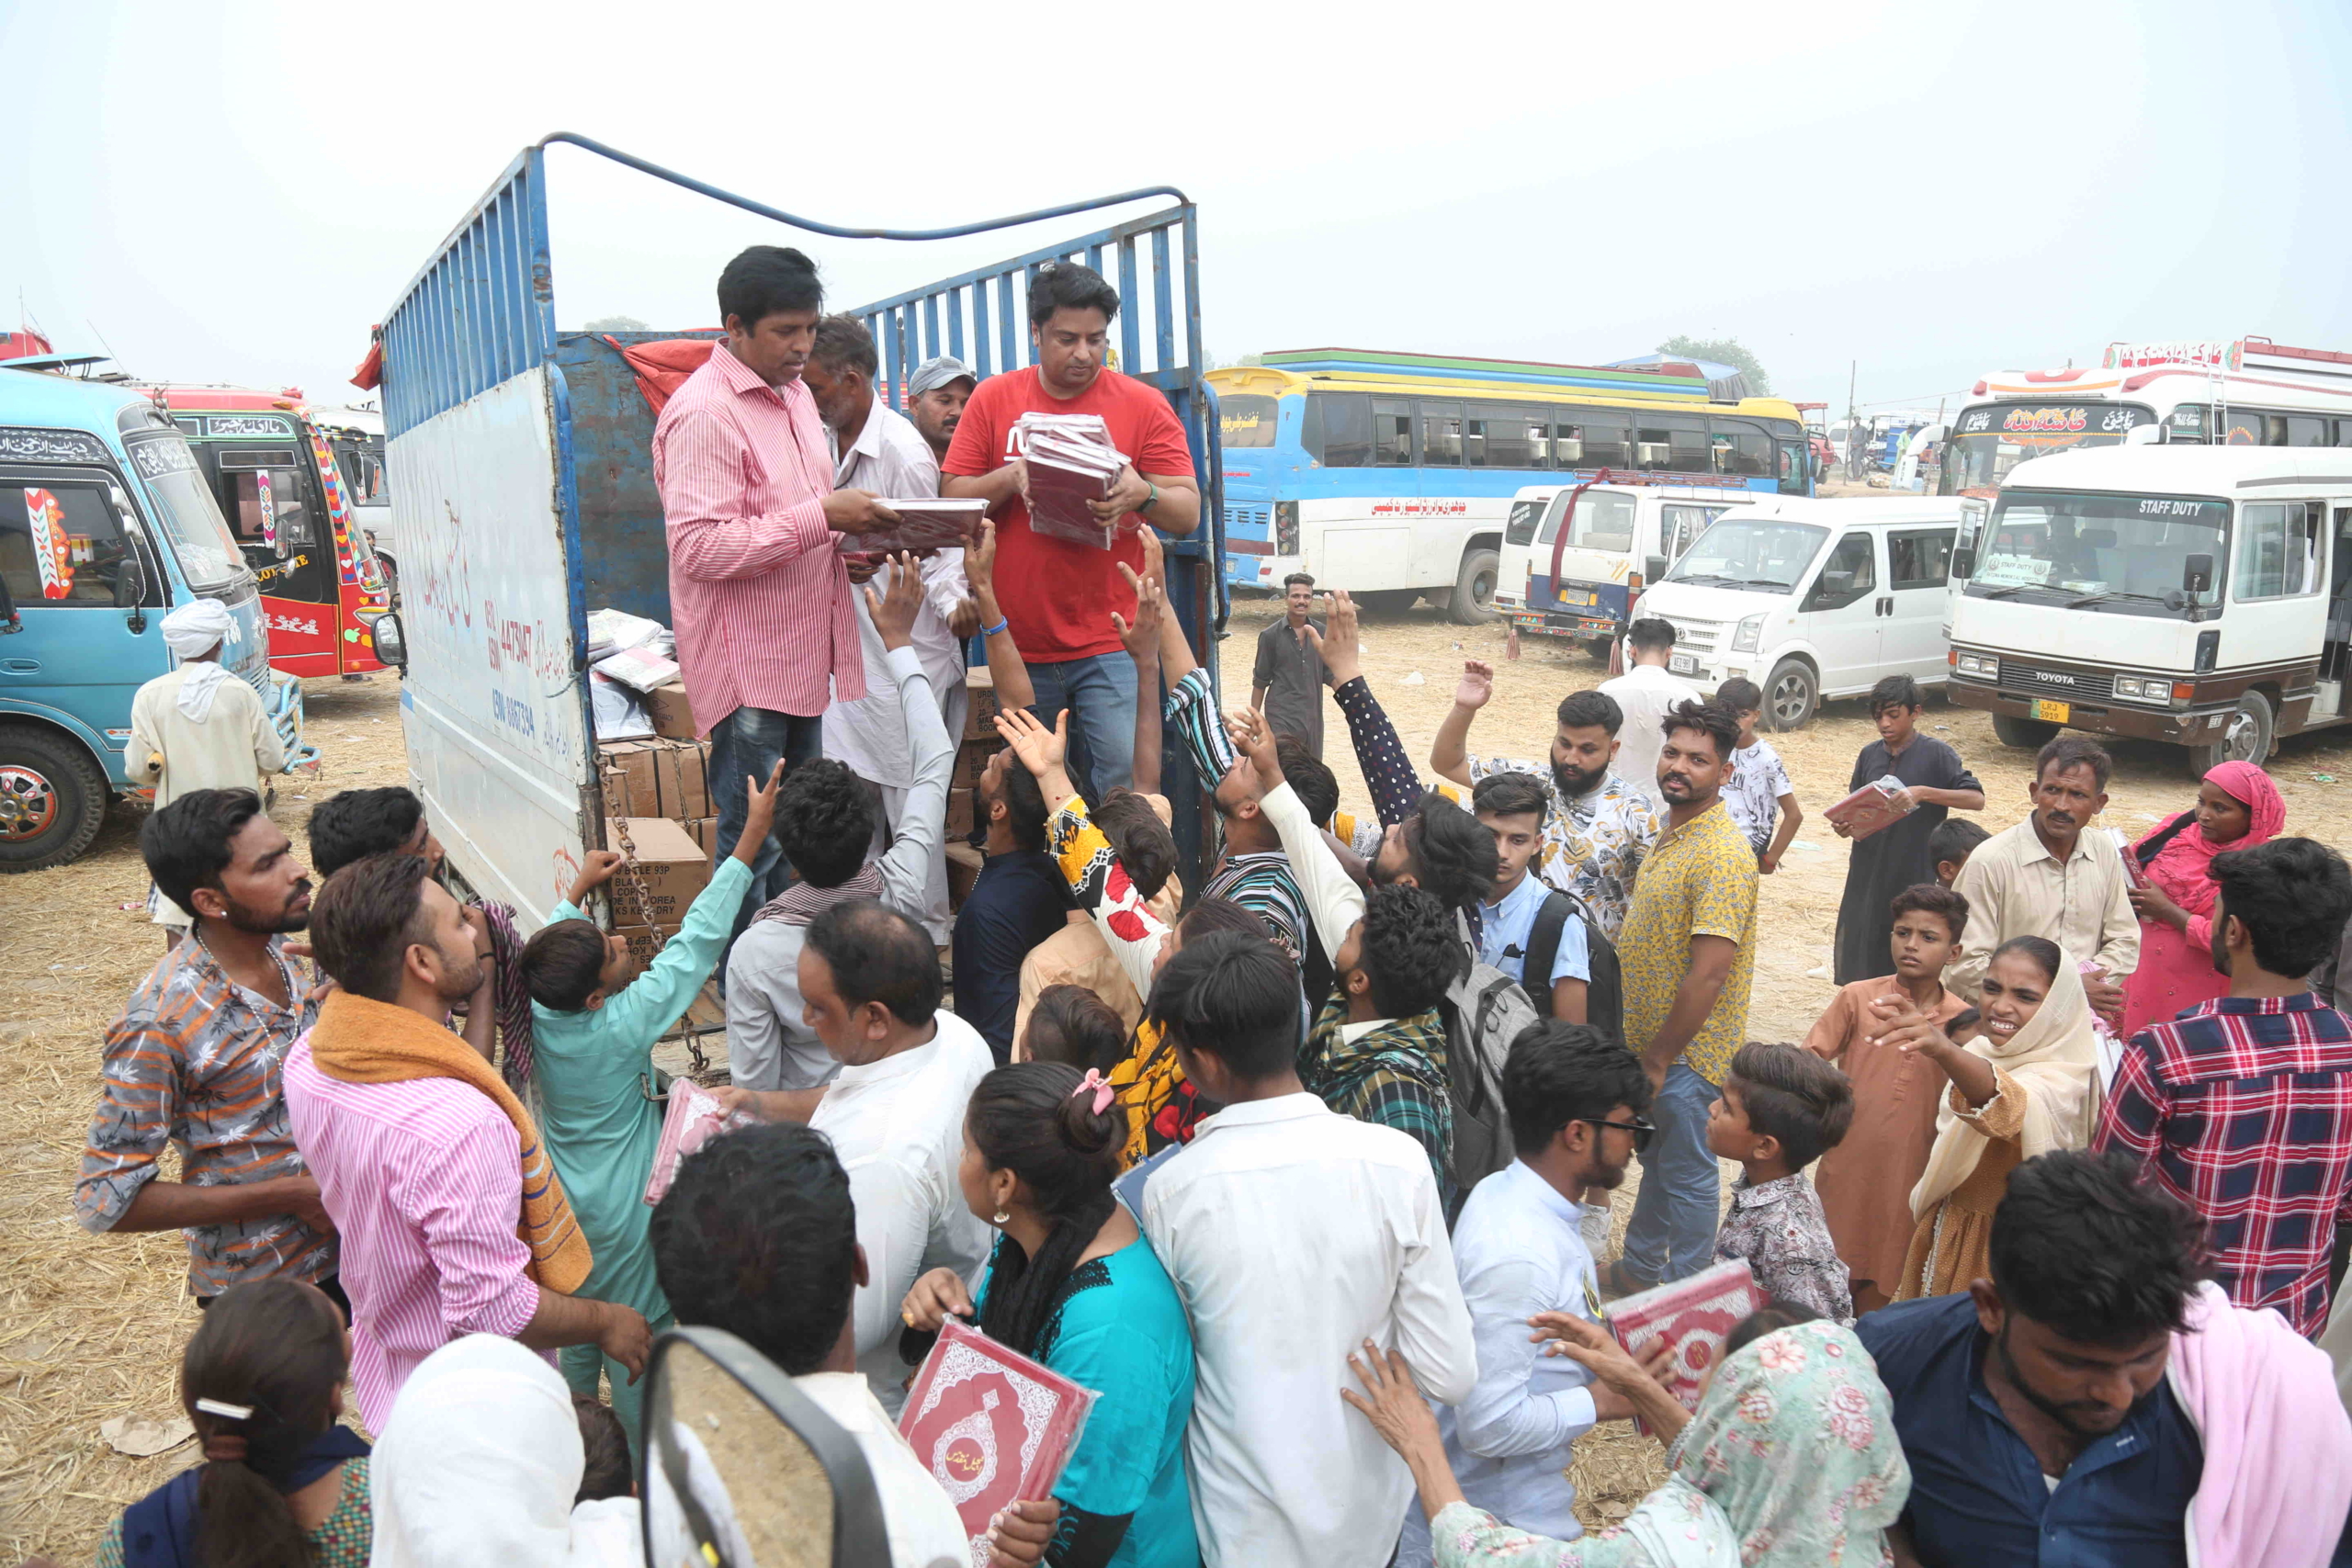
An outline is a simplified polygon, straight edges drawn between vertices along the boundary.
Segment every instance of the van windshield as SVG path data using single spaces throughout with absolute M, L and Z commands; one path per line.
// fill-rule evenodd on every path
M 1616 491 L 1590 491 L 1577 499 L 1568 543 L 1571 547 L 1616 552 L 1631 551 L 1634 542 L 1635 497 Z M 1550 505 L 1538 543 L 1554 544 L 1573 491 L 1563 491 Z
M 185 437 L 176 432 L 158 433 L 126 438 L 126 449 L 157 511 L 157 520 L 192 589 L 204 590 L 223 587 L 246 571 L 235 540 Z
M 1715 522 L 1676 562 L 1662 581 L 1780 593 L 1792 592 L 1830 535 L 1827 527 L 1766 518 L 1727 516 Z
M 2129 494 L 2088 494 L 2011 490 L 2003 491 L 1980 534 L 1979 558 L 1965 592 L 1970 598 L 2003 598 L 2170 618 L 2186 615 L 2189 601 L 2181 590 L 2189 557 L 2203 556 L 2214 589 L 2197 597 L 2205 606 L 2217 603 L 2221 563 L 2226 559 L 2229 503 L 2213 500 Z

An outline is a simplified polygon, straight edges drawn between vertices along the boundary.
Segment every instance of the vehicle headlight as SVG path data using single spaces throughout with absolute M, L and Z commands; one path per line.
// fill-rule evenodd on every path
M 2143 682 L 2138 677 L 2118 676 L 2113 681 L 2112 689 L 2115 695 L 2138 700 L 2143 696 Z
M 1990 681 L 1998 679 L 1998 664 L 1996 657 L 1962 652 L 1958 654 L 1955 665 L 1956 671 L 1962 676 Z
M 1759 614 L 1744 618 L 1736 625 L 1728 650 L 1735 652 L 1752 652 L 1757 650 L 1766 615 Z

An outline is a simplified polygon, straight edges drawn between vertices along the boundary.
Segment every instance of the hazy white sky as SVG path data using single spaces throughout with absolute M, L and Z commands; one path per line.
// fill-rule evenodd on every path
M 1200 205 L 1204 336 L 1216 355 L 1327 344 L 1593 362 L 1648 352 L 1668 333 L 1736 334 L 1761 356 L 1782 395 L 1844 404 L 1849 359 L 1865 405 L 1960 390 L 1988 368 L 2082 362 L 2115 338 L 2244 336 L 2352 350 L 2352 6 L 2278 3 L 1624 6 L 1495 4 L 1198 6 L 712 6 L 33 4 L 0 0 L 0 321 L 22 307 L 65 346 L 106 342 L 138 376 L 299 386 L 331 403 L 402 285 L 520 147 L 560 127 L 788 209 L 839 223 L 931 227 L 1157 183 L 1179 185 Z M 710 323 L 717 268 L 744 243 L 802 243 L 846 306 L 1067 236 L 1077 223 L 922 248 L 806 238 L 560 148 L 550 154 L 556 305 L 561 325 L 621 311 L 666 328 Z

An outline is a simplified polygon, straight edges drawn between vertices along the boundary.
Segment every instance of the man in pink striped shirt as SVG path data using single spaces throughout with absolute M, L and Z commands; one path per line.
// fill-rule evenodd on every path
M 668 530 L 673 630 L 695 727 L 712 740 L 707 773 L 718 809 L 718 841 L 732 843 L 747 818 L 746 772 L 770 777 L 779 759 L 796 765 L 820 755 L 821 717 L 830 701 L 864 697 L 863 660 L 848 572 L 832 546 L 833 533 L 872 530 L 898 520 L 866 491 L 833 489 L 831 455 L 814 399 L 800 379 L 821 310 L 823 292 L 812 263 L 797 249 L 755 245 L 735 257 L 721 274 L 717 293 L 727 337 L 667 402 L 657 423 L 650 452 Z M 756 863 L 744 917 L 783 890 L 780 852 L 773 837 Z
M 380 1433 L 402 1382 L 431 1352 L 469 1333 L 503 1334 L 537 1350 L 590 1343 L 636 1373 L 641 1371 L 650 1341 L 645 1319 L 632 1308 L 559 1293 L 534 1281 L 532 1249 L 517 1233 L 525 1199 L 516 1122 L 487 1095 L 460 1077 L 423 1075 L 392 1081 L 350 1081 L 322 1071 L 307 1032 L 288 1055 L 282 1076 L 289 1122 L 342 1242 L 342 1281 L 352 1303 L 352 1376 L 363 1421 Z M 404 854 L 364 858 L 330 877 L 313 905 L 311 933 L 318 962 L 350 995 L 410 1010 L 443 1031 L 452 1001 L 473 993 L 485 962 L 461 906 Z M 451 1035 L 466 1059 L 474 1054 Z

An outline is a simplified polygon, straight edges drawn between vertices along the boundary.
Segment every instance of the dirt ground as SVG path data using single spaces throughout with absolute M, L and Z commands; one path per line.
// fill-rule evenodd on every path
M 187 1445 L 145 1461 L 117 1455 L 99 1436 L 99 1424 L 116 1416 L 175 1417 L 176 1355 L 197 1317 L 184 1292 L 184 1244 L 176 1234 L 91 1237 L 75 1225 L 68 1202 L 97 1078 L 100 1040 L 124 998 L 162 951 L 141 907 L 147 883 L 136 850 L 139 811 L 119 807 L 89 856 L 69 867 L 0 881 L 0 1039 L 15 1064 L 16 1090 L 0 1110 L 0 1147 L 16 1150 L 0 1175 L 0 1562 L 44 1550 L 69 1562 L 86 1560 L 108 1517 L 191 1460 Z M 1855 754 L 1875 734 L 1857 703 L 1831 703 L 1804 731 L 1774 738 L 1809 818 L 1781 871 L 1762 883 L 1763 945 L 1756 968 L 1749 1033 L 1761 1039 L 1797 1039 L 1829 998 L 1829 943 L 1844 872 L 1845 844 L 1819 824 L 1818 809 L 1842 794 Z M 1558 699 L 1603 677 L 1592 659 L 1530 640 L 1510 662 L 1499 627 L 1460 628 L 1427 607 L 1365 617 L 1366 671 L 1417 762 L 1423 762 L 1465 657 L 1497 663 L 1497 694 L 1472 733 L 1483 753 L 1544 758 Z M 282 784 L 274 815 L 300 840 L 311 803 L 342 787 L 404 782 L 396 680 L 385 673 L 361 682 L 308 682 L 311 736 L 325 755 L 322 776 Z M 2287 803 L 2290 830 L 2341 844 L 2352 824 L 2352 737 L 2289 739 L 2269 764 Z M 1620 1517 L 1660 1475 L 1657 1445 L 1614 1423 L 1582 1442 L 1573 1473 L 1588 1522 Z M 1996 743 L 1984 715 L 1936 705 L 1922 723 L 1959 750 L 1988 787 L 1984 826 L 1998 829 L 2023 816 L 2030 759 Z M 2106 822 L 2135 833 L 2194 798 L 2180 753 L 2153 744 L 2121 743 Z M 1265 600 L 1237 605 L 1224 662 L 1227 694 L 1243 701 L 1255 636 L 1275 612 Z M 1327 714 L 1327 753 L 1353 810 L 1371 807 L 1336 709 Z M 1631 1186 L 1617 1200 L 1622 1225 Z

